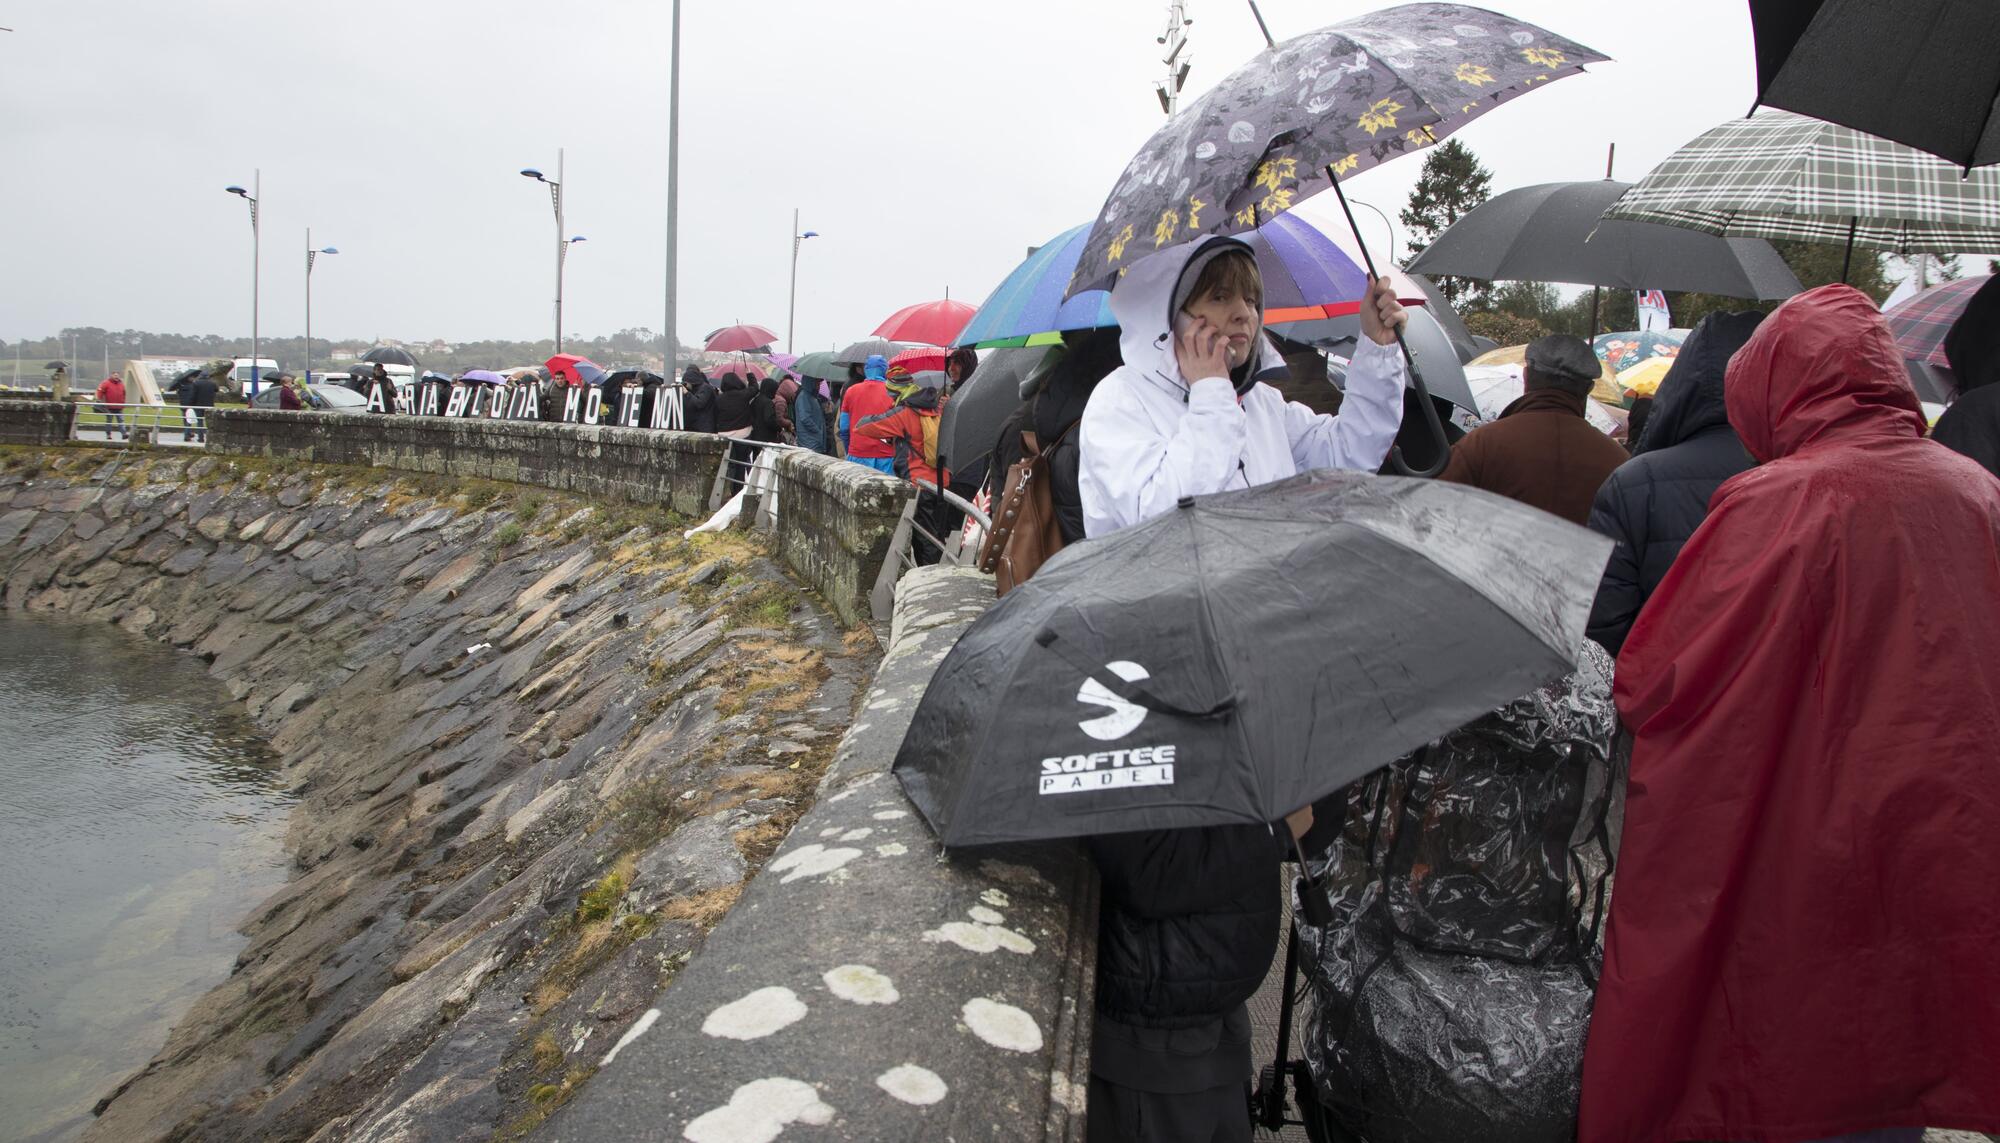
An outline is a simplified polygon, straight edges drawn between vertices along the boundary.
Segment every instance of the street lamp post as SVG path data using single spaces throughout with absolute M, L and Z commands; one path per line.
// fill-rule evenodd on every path
M 793 335 L 796 307 L 796 278 L 799 250 L 803 240 L 819 236 L 816 231 L 798 232 L 799 210 L 795 208 L 792 232 L 792 253 L 787 334 L 787 354 L 793 351 Z
M 677 382 L 677 253 L 678 155 L 680 83 L 680 0 L 673 0 L 671 8 L 670 101 L 668 142 L 668 164 L 666 260 L 665 276 L 663 377 L 670 383 Z
M 581 236 L 566 236 L 563 191 L 564 167 L 564 152 L 559 147 L 557 179 L 550 180 L 539 169 L 521 169 L 520 174 L 548 185 L 551 192 L 556 228 L 555 352 L 561 353 L 563 346 L 562 319 L 564 268 L 568 246 L 585 239 Z
M 315 260 L 318 254 L 339 254 L 338 248 L 330 247 L 314 249 L 309 226 L 306 230 L 305 322 L 305 344 L 303 374 L 303 383 L 310 387 L 312 380 L 310 368 L 311 336 L 310 327 L 311 305 L 311 281 Z
M 261 248 L 261 236 L 259 205 L 261 194 L 261 169 L 256 169 L 253 178 L 253 187 L 249 192 L 239 186 L 226 187 L 226 192 L 244 198 L 249 205 L 251 223 L 253 231 L 253 345 L 251 357 L 251 371 L 250 390 L 253 396 L 258 386 L 260 350 L 259 329 L 259 319 Z

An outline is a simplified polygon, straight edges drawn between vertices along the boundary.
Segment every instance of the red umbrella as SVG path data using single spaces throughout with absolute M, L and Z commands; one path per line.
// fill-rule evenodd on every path
M 892 366 L 901 365 L 911 373 L 926 371 L 943 371 L 949 354 L 943 348 L 919 347 L 902 351 L 890 358 L 888 364 Z
M 901 341 L 917 342 L 940 346 L 950 346 L 976 313 L 976 307 L 957 301 L 945 299 L 907 306 L 893 314 L 874 330 L 875 336 Z
M 773 331 L 755 324 L 736 324 L 712 332 L 706 340 L 704 350 L 710 352 L 758 351 L 774 344 L 778 339 Z
M 601 383 L 606 373 L 600 367 L 585 358 L 574 355 L 558 354 L 546 360 L 545 366 L 554 377 L 576 386 Z

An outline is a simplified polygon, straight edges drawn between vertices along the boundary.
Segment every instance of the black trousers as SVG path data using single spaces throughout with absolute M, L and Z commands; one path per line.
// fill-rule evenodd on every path
M 1249 1143 L 1253 1136 L 1249 1108 L 1249 1083 L 1229 1084 L 1194 1093 L 1170 1094 L 1147 1092 L 1116 1085 L 1093 1074 L 1088 1088 L 1087 1143 Z

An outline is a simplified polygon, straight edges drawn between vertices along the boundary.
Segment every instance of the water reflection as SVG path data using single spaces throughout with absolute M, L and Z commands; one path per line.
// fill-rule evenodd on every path
M 87 1123 L 90 1105 L 157 1052 L 176 1017 L 227 974 L 243 940 L 233 929 L 250 907 L 284 882 L 282 831 L 289 804 L 275 782 L 274 760 L 253 725 L 195 659 L 99 626 L 0 613 L 0 1109 L 0 1140 L 41 1142 L 71 1137 Z

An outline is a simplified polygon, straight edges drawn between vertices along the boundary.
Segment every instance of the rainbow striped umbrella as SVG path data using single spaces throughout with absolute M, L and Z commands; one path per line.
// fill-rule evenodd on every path
M 982 348 L 1054 344 L 1065 331 L 1115 326 L 1106 290 L 1083 291 L 1065 301 L 1062 296 L 1082 252 L 1090 225 L 1071 228 L 1036 250 L 997 287 L 959 335 L 959 344 Z M 1266 325 L 1354 314 L 1368 279 L 1358 260 L 1330 235 L 1304 217 L 1288 213 L 1275 216 L 1258 229 L 1240 236 L 1255 252 L 1265 288 Z M 1399 296 L 1406 304 L 1424 304 L 1426 297 L 1414 281 L 1392 269 Z

